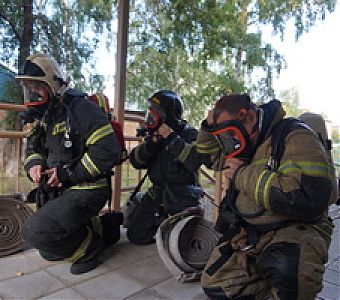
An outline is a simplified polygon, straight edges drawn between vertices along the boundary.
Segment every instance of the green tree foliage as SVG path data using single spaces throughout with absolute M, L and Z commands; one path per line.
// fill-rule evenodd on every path
M 302 114 L 303 110 L 299 108 L 299 95 L 296 87 L 290 88 L 292 89 L 282 91 L 279 96 L 279 100 L 281 101 L 286 112 L 286 116 L 291 117 L 297 117 Z
M 331 139 L 334 144 L 339 144 L 340 147 L 340 135 L 339 128 L 333 128 L 331 132 Z
M 336 0 L 323 0 L 316 2 L 301 0 L 282 1 L 278 0 L 263 0 L 259 1 L 243 0 L 218 1 L 214 0 L 173 0 L 169 1 L 161 0 L 140 1 L 136 0 L 131 10 L 129 59 L 127 93 L 129 102 L 133 103 L 138 102 L 142 108 L 145 100 L 154 91 L 161 88 L 168 88 L 180 93 L 188 104 L 191 119 L 198 120 L 202 118 L 202 112 L 206 111 L 207 105 L 223 92 L 230 90 L 235 92 L 244 91 L 250 92 L 254 98 L 264 100 L 274 96 L 272 85 L 272 80 L 285 65 L 284 57 L 274 49 L 272 45 L 263 41 L 261 29 L 261 25 L 272 26 L 274 33 L 283 36 L 288 19 L 294 19 L 296 30 L 296 38 L 315 24 L 317 20 L 324 19 L 327 12 L 332 12 L 335 7 Z
M 82 73 L 82 64 L 91 62 L 91 56 L 99 43 L 99 38 L 110 40 L 111 24 L 114 14 L 114 8 L 115 0 L 17 0 L 10 1 L 4 0 L 0 2 L 0 42 L 1 46 L 0 53 L 0 57 L 1 61 L 13 67 L 20 67 L 25 58 L 33 52 L 39 50 L 47 52 L 56 58 L 65 68 L 67 72 L 75 81 L 79 85 L 86 85 L 86 78 Z

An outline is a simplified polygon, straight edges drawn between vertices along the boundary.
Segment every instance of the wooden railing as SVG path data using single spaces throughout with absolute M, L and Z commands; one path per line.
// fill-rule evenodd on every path
M 16 159 L 17 167 L 15 177 L 15 182 L 16 192 L 20 192 L 19 188 L 20 184 L 20 177 L 19 175 L 22 167 L 21 156 L 21 152 L 23 140 L 26 136 L 26 132 L 20 131 L 11 130 L 9 131 L 0 131 L 0 138 L 12 138 L 16 140 Z M 207 172 L 202 169 L 200 171 L 202 175 L 210 181 L 214 187 L 214 197 L 206 192 L 206 197 L 212 202 L 218 205 L 222 197 L 222 177 L 220 172 L 215 173 L 215 176 L 212 176 Z M 135 187 L 134 185 L 126 186 L 122 186 L 121 179 L 118 184 L 114 185 L 112 196 L 112 205 L 114 209 L 120 209 L 120 201 L 122 192 L 132 191 Z M 141 125 L 145 118 L 132 112 L 126 111 L 124 117 L 124 121 L 134 122 Z M 11 111 L 15 111 L 19 112 L 25 110 L 25 106 L 21 105 L 4 103 L 0 103 L 0 110 Z M 125 135 L 125 139 L 128 145 L 131 142 L 141 142 L 141 138 L 131 135 Z M 137 179 L 140 180 L 142 176 L 142 173 L 139 169 Z M 113 176 L 113 185 L 115 182 Z M 122 166 L 117 166 L 120 168 Z

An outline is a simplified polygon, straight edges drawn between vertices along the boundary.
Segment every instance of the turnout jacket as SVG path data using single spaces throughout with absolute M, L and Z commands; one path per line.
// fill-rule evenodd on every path
M 271 171 L 266 167 L 270 156 L 271 146 L 271 139 L 270 132 L 274 125 L 282 119 L 285 113 L 280 102 L 276 100 L 261 106 L 264 113 L 262 128 L 259 135 L 255 154 L 249 165 L 242 166 L 235 175 L 235 187 L 239 192 L 235 203 L 237 208 L 243 215 L 246 221 L 254 225 L 273 223 L 284 221 L 298 221 L 316 223 L 326 223 L 330 226 L 327 216 L 329 204 L 334 202 L 336 197 L 335 173 L 331 160 L 318 137 L 313 131 L 306 129 L 295 129 L 286 136 L 284 153 L 277 171 Z M 264 211 L 255 217 L 247 217 L 246 214 Z
M 36 125 L 29 134 L 27 139 L 26 158 L 24 164 L 24 168 L 28 172 L 31 167 L 35 165 L 42 165 L 43 169 L 56 167 L 58 177 L 63 186 L 78 189 L 90 189 L 108 186 L 105 178 L 105 173 L 111 171 L 112 167 L 120 162 L 120 145 L 107 118 L 100 108 L 95 103 L 87 100 L 86 94 L 70 89 L 64 93 L 63 101 L 50 101 L 46 109 L 39 119 Z
M 185 123 L 182 128 L 179 130 L 170 134 L 166 139 L 162 139 L 159 143 L 155 144 L 148 138 L 142 143 L 132 150 L 130 154 L 130 163 L 137 169 L 148 169 L 148 174 L 151 181 L 155 186 L 161 186 L 165 183 L 171 184 L 188 185 L 194 185 L 198 183 L 197 172 L 200 165 L 188 163 L 186 156 L 173 149 L 178 147 L 178 144 L 185 144 L 190 145 L 196 140 L 197 130 Z

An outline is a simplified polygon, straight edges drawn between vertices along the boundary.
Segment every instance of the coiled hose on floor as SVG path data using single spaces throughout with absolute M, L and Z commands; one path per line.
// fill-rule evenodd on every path
M 0 258 L 23 250 L 25 246 L 25 242 L 21 238 L 21 226 L 33 213 L 32 209 L 24 203 L 22 194 L 12 195 L 0 196 Z

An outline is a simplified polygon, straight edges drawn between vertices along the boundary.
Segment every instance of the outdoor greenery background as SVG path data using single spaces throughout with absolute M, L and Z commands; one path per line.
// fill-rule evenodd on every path
M 262 37 L 263 26 L 270 27 L 273 33 L 284 39 L 287 22 L 293 21 L 295 25 L 295 35 L 297 40 L 313 26 L 325 18 L 334 11 L 337 0 L 310 1 L 306 0 L 227 0 L 223 1 L 211 0 L 130 0 L 130 9 L 126 104 L 145 110 L 146 100 L 155 90 L 164 88 L 173 90 L 181 95 L 185 103 L 185 116 L 188 121 L 197 126 L 217 97 L 226 92 L 248 92 L 255 101 L 262 103 L 276 97 L 283 101 L 288 115 L 296 116 L 300 113 L 298 92 L 293 87 L 277 96 L 273 88 L 273 80 L 286 65 L 284 57 L 269 43 L 264 41 Z M 26 57 L 36 51 L 44 51 L 54 56 L 71 78 L 76 87 L 90 93 L 103 90 L 108 80 L 97 68 L 95 56 L 99 44 L 104 43 L 107 47 L 116 48 L 117 0 L 2 0 L 0 4 L 0 62 L 15 71 L 21 66 Z M 18 127 L 17 114 L 11 114 L 6 117 L 6 127 Z M 332 132 L 333 142 L 337 146 L 334 152 L 339 159 L 339 132 Z

